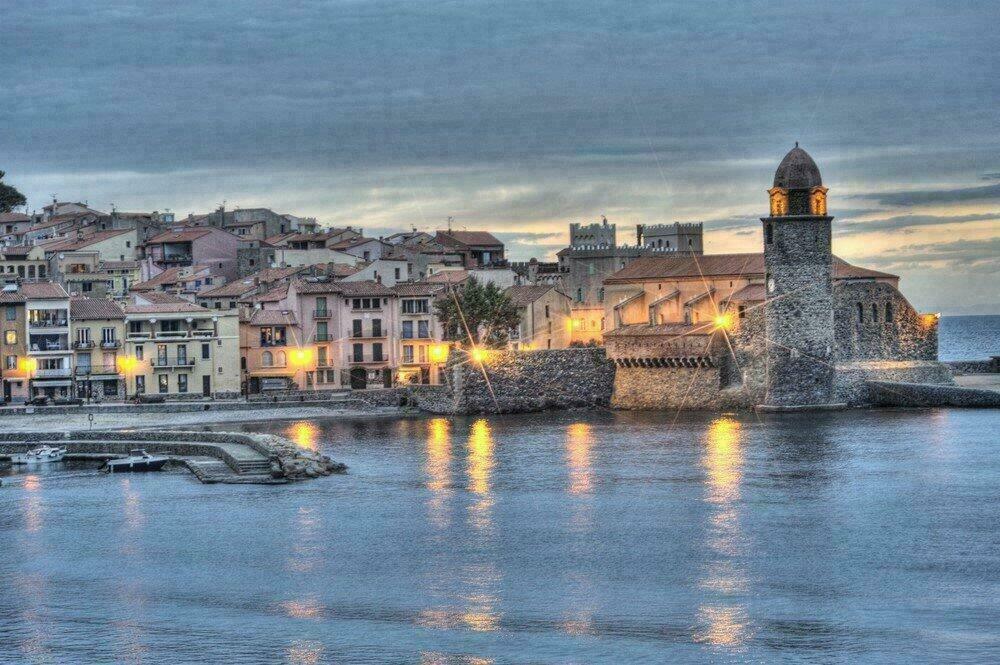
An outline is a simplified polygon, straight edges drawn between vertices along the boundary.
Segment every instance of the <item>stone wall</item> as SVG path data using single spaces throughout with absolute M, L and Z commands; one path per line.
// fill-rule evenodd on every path
M 884 382 L 874 381 L 869 383 L 869 392 L 872 403 L 876 406 L 907 407 L 938 407 L 981 408 L 1000 408 L 1000 392 L 954 386 L 927 384 Z
M 518 351 L 487 351 L 481 367 L 460 351 L 454 352 L 449 360 L 450 400 L 440 393 L 425 392 L 416 396 L 417 406 L 440 413 L 486 413 L 495 412 L 512 413 L 545 410 L 605 406 L 610 403 L 616 368 L 601 348 L 573 348 L 560 350 Z
M 934 361 L 860 361 L 838 364 L 835 379 L 835 400 L 853 407 L 871 406 L 875 403 L 869 390 L 869 383 L 873 381 L 881 381 L 947 385 L 954 383 L 949 368 L 942 363 Z
M 950 361 L 943 363 L 950 368 L 955 375 L 974 374 L 983 374 L 1000 373 L 1000 356 L 995 356 L 988 360 L 976 360 Z
M 615 377 L 613 398 L 611 404 L 614 408 L 643 410 L 706 409 L 715 409 L 720 407 L 720 370 L 716 367 L 675 368 L 639 367 L 620 368 Z
M 836 283 L 834 290 L 834 319 L 836 344 L 835 355 L 838 362 L 861 360 L 936 360 L 938 349 L 938 320 L 936 316 L 919 314 L 896 288 L 884 282 L 859 281 Z

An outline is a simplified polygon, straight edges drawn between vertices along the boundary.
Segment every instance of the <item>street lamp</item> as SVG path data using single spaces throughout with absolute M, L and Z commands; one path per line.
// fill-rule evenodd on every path
M 134 356 L 124 355 L 126 356 L 118 356 L 116 360 L 117 368 L 120 373 L 124 374 L 126 383 L 125 388 L 125 401 L 128 401 L 129 393 L 129 377 L 137 368 L 139 364 L 138 359 Z

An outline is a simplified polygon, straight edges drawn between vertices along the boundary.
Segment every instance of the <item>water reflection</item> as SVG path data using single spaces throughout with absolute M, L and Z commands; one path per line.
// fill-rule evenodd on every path
M 283 613 L 290 618 L 310 620 L 316 621 L 322 617 L 324 609 L 320 603 L 317 596 L 313 594 L 301 599 L 288 600 L 280 603 L 280 608 Z
M 313 421 L 296 421 L 289 426 L 284 434 L 289 439 L 295 443 L 300 447 L 314 451 L 318 449 L 319 428 Z
M 322 563 L 322 543 L 318 537 L 322 530 L 320 514 L 316 507 L 311 505 L 303 505 L 298 507 L 294 524 L 295 537 L 291 546 L 291 554 L 286 560 L 285 565 L 288 570 L 298 573 L 307 573 L 313 570 Z
M 40 490 L 41 485 L 38 476 L 34 475 L 30 475 L 25 478 L 23 487 L 29 492 L 23 503 L 26 528 L 27 532 L 34 533 L 41 531 L 43 524 L 43 505 Z
M 706 471 L 706 488 L 705 501 L 711 507 L 706 530 L 706 545 L 708 552 L 704 573 L 699 581 L 699 586 L 706 591 L 707 601 L 698 608 L 694 640 L 717 646 L 735 647 L 744 644 L 751 630 L 745 605 L 737 597 L 747 592 L 749 585 L 743 559 L 747 549 L 744 535 L 740 526 L 740 502 L 744 460 L 742 423 L 728 416 L 721 416 L 710 424 L 705 437 L 702 464 Z
M 491 509 L 493 505 L 493 498 L 491 492 L 491 478 L 494 465 L 494 446 L 492 434 L 489 423 L 486 419 L 479 419 L 473 423 L 468 440 L 468 456 L 467 469 L 469 490 L 480 497 L 478 501 L 470 507 L 470 515 L 473 526 L 479 529 L 489 529 L 491 525 Z
M 594 442 L 592 427 L 589 423 L 572 423 L 567 427 L 566 438 L 566 449 L 570 478 L 569 492 L 573 494 L 590 494 L 592 489 L 591 449 Z
M 288 648 L 286 655 L 286 661 L 294 665 L 314 665 L 319 662 L 324 650 L 324 646 L 322 643 L 310 640 L 295 640 Z
M 479 498 L 469 509 L 469 523 L 476 535 L 472 544 L 480 552 L 477 557 L 463 568 L 462 579 L 467 591 L 464 595 L 466 607 L 461 619 L 465 626 L 475 631 L 493 631 L 498 629 L 499 615 L 496 610 L 497 598 L 496 592 L 500 577 L 495 561 L 492 516 L 494 501 L 492 490 L 492 475 L 495 465 L 494 439 L 489 422 L 485 419 L 478 419 L 472 425 L 469 436 L 467 469 L 469 490 Z

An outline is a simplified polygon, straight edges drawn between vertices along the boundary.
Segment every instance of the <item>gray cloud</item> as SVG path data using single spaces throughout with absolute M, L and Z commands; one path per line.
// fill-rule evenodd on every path
M 1000 184 L 948 189 L 937 189 L 861 194 L 854 195 L 853 198 L 872 200 L 884 205 L 903 206 L 909 206 L 977 201 L 1000 199 Z
M 902 231 L 906 233 L 912 232 L 917 227 L 973 222 L 1000 219 L 1000 211 L 990 213 L 948 216 L 928 215 L 901 215 L 870 220 L 858 221 L 845 225 L 836 225 L 834 231 L 836 236 L 846 236 L 879 231 Z

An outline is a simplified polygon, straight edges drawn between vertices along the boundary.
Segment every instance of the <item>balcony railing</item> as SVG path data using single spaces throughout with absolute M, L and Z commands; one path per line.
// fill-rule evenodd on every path
M 68 326 L 68 319 L 64 318 L 60 319 L 49 319 L 29 320 L 29 328 L 43 328 L 66 327 Z
M 148 331 L 129 331 L 127 334 L 127 338 L 131 340 L 148 340 L 152 338 L 152 333 Z
M 73 347 L 76 349 L 90 349 L 95 347 L 95 342 L 90 340 L 78 340 L 73 342 Z
M 318 309 L 313 311 L 313 319 L 329 319 L 331 316 L 330 310 L 326 309 Z
M 325 342 L 334 340 L 334 335 L 328 332 L 326 333 L 314 333 L 314 341 L 319 342 Z
M 71 375 L 71 370 L 68 368 L 59 368 L 55 369 L 37 369 L 34 374 L 35 378 L 43 379 L 46 378 L 69 378 Z
M 101 343 L 101 349 L 115 349 L 120 347 L 121 342 L 117 340 L 103 340 Z
M 94 365 L 80 366 L 78 365 L 73 372 L 78 376 L 116 375 L 120 374 L 119 373 L 115 365 Z
M 354 339 L 380 339 L 386 337 L 386 331 L 379 331 L 377 332 L 373 331 L 366 335 L 363 331 L 360 335 L 352 331 L 351 338 Z
M 180 368 L 193 367 L 195 363 L 195 358 L 182 358 L 156 357 L 149 362 L 154 369 L 163 369 Z
M 190 263 L 192 260 L 192 256 L 188 254 L 170 254 L 172 255 L 167 255 L 160 259 L 160 262 L 165 263 Z
M 157 331 L 155 334 L 157 339 L 183 339 L 189 337 L 188 331 L 184 330 L 177 331 Z
M 261 339 L 260 344 L 261 347 L 283 347 L 287 346 L 286 340 L 267 340 L 267 341 Z
M 46 343 L 42 344 L 32 344 L 30 347 L 30 353 L 41 353 L 64 352 L 70 351 L 70 348 L 68 344 L 54 343 Z
M 211 329 L 192 329 L 191 332 L 192 337 L 201 338 L 209 338 L 215 336 L 215 331 Z

